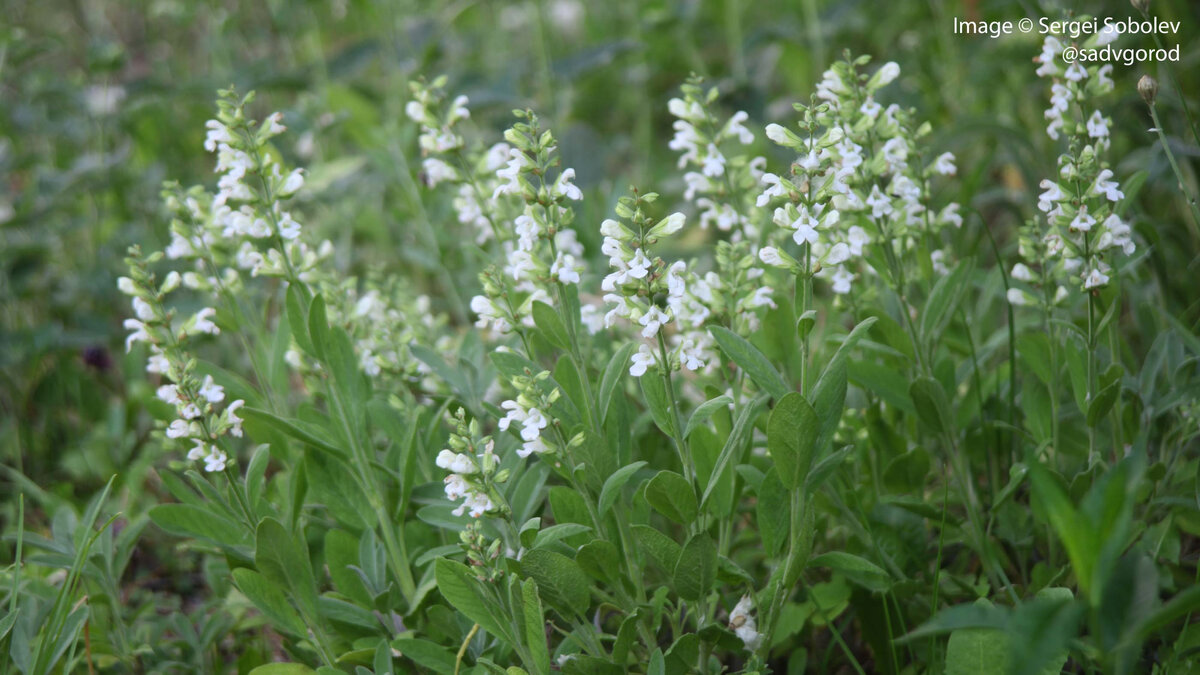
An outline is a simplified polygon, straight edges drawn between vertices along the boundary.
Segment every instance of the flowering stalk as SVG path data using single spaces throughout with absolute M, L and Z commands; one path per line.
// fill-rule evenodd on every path
M 1131 227 L 1115 212 L 1115 204 L 1125 197 L 1102 158 L 1108 148 L 1110 120 L 1091 106 L 1093 99 L 1112 92 L 1111 65 L 1085 67 L 1079 63 L 1061 64 L 1058 57 L 1067 46 L 1054 35 L 1045 37 L 1037 74 L 1052 79 L 1051 107 L 1045 111 L 1048 135 L 1055 140 L 1066 134 L 1068 149 L 1058 160 L 1060 182 L 1043 180 L 1039 186 L 1045 191 L 1039 196 L 1038 208 L 1044 215 L 1046 226 L 1040 246 L 1030 246 L 1030 238 L 1022 241 L 1023 254 L 1038 255 L 1036 270 L 1019 263 L 1013 270 L 1013 279 L 1044 285 L 1040 303 L 1048 316 L 1053 306 L 1070 296 L 1062 284 L 1078 283 L 1087 297 L 1086 339 L 1087 343 L 1087 374 L 1085 416 L 1096 397 L 1098 374 L 1097 353 L 1098 334 L 1097 299 L 1101 289 L 1110 283 L 1111 263 L 1119 251 L 1128 257 L 1136 250 Z M 1120 37 L 1115 30 L 1105 29 L 1094 35 L 1081 37 L 1083 47 L 1103 46 Z M 1038 304 L 1038 298 L 1022 288 L 1009 289 L 1009 302 L 1016 305 Z M 1097 461 L 1095 424 L 1088 424 L 1089 461 Z M 1051 298 L 1049 288 L 1058 286 Z

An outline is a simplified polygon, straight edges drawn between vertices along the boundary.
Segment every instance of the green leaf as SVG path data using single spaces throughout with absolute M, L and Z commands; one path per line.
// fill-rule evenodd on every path
M 261 574 L 246 568 L 237 568 L 232 571 L 233 579 L 238 588 L 264 616 L 268 618 L 276 629 L 297 636 L 303 636 L 307 634 L 304 622 L 287 600 L 286 596 L 280 587 L 264 578 Z
M 245 528 L 233 521 L 215 513 L 211 510 L 187 504 L 163 504 L 151 508 L 149 512 L 150 519 L 160 528 L 172 534 L 203 539 L 224 546 L 230 547 L 250 544 L 245 535 Z
M 1052 351 L 1048 336 L 1042 332 L 1031 332 L 1019 335 L 1016 340 L 1016 348 L 1026 368 L 1033 372 L 1038 379 L 1048 386 L 1052 384 L 1057 378 L 1057 374 L 1053 372 L 1051 355 Z
M 591 584 L 575 561 L 563 555 L 544 549 L 535 549 L 526 552 L 521 561 L 522 575 L 536 581 L 540 594 L 566 616 L 583 616 L 587 611 L 590 601 L 590 590 Z
M 560 523 L 540 530 L 536 535 L 530 548 L 541 548 L 567 537 L 591 531 L 592 528 L 586 525 L 575 523 Z
M 691 435 L 692 431 L 699 426 L 705 424 L 711 416 L 720 410 L 725 409 L 732 405 L 733 401 L 728 395 L 722 395 L 709 400 L 697 407 L 688 420 L 685 426 L 684 434 L 685 438 Z
M 1119 396 L 1122 385 L 1119 379 L 1100 389 L 1088 406 L 1087 411 L 1087 423 L 1089 427 L 1095 427 L 1102 421 L 1112 408 Z
M 306 665 L 297 663 L 271 663 L 256 667 L 249 672 L 249 675 L 314 675 L 318 673 Z
M 774 398 L 779 400 L 791 390 L 775 368 L 765 356 L 748 341 L 722 326 L 712 326 L 709 330 L 723 353 L 737 365 L 760 387 Z
M 814 409 L 799 392 L 791 392 L 778 401 L 768 420 L 767 431 L 767 447 L 782 483 L 787 489 L 794 489 L 803 484 L 804 479 L 813 463 L 820 426 L 820 422 Z
M 327 357 L 327 351 L 330 330 L 327 318 L 325 301 L 321 295 L 317 294 L 313 299 L 308 308 L 308 333 L 312 343 L 314 357 L 321 361 L 325 361 Z
M 681 524 L 691 524 L 697 516 L 698 506 L 694 490 L 691 484 L 679 474 L 665 470 L 660 472 L 646 485 L 645 498 L 653 508 L 675 522 Z
M 308 551 L 284 527 L 280 522 L 272 518 L 265 518 L 259 524 L 256 535 L 255 565 L 264 578 L 289 591 L 297 603 L 302 615 L 309 617 L 317 616 L 316 589 Z
M 309 334 L 307 323 L 308 319 L 307 305 L 301 296 L 299 287 L 289 284 L 286 296 L 285 307 L 287 318 L 291 333 L 302 350 L 311 355 L 316 356 Z
M 845 360 L 831 363 L 818 381 L 812 392 L 812 406 L 820 422 L 820 432 L 816 445 L 818 453 L 823 453 L 831 444 L 844 410 L 847 387 L 847 369 Z
M 913 381 L 909 388 L 909 393 L 920 419 L 933 430 L 939 433 L 952 429 L 953 421 L 946 395 L 940 383 L 926 375 Z
M 631 530 L 641 549 L 645 550 L 650 556 L 668 575 L 673 574 L 680 556 L 681 548 L 676 542 L 652 527 L 645 525 L 632 525 Z
M 968 277 L 973 267 L 972 259 L 961 261 L 949 274 L 941 277 L 935 285 L 926 301 L 921 317 L 921 335 L 925 341 L 932 342 L 933 338 L 940 335 L 944 327 L 948 323 L 968 286 Z
M 757 493 L 756 524 L 763 540 L 763 553 L 769 558 L 778 554 L 788 538 L 790 519 L 790 504 L 788 491 L 779 480 L 777 471 L 772 467 L 766 474 Z
M 465 565 L 443 558 L 435 561 L 435 575 L 438 590 L 451 606 L 472 621 L 479 624 L 482 629 L 512 645 L 516 642 L 508 626 L 508 622 L 497 602 L 488 596 L 488 590 Z
M 670 405 L 666 388 L 662 379 L 657 372 L 648 372 L 642 377 L 638 378 L 648 407 L 656 425 L 665 434 L 670 437 L 675 437 L 674 424 L 674 418 L 670 409 Z
M 822 414 L 821 397 L 815 393 L 821 391 L 821 382 L 825 380 L 832 375 L 836 377 L 836 370 L 842 370 L 841 380 L 845 380 L 845 367 L 851 351 L 877 321 L 877 317 L 868 317 L 856 325 L 842 341 L 823 371 L 814 390 L 814 407 L 818 413 Z M 839 418 L 840 416 L 840 403 L 839 405 Z
M 613 543 L 602 539 L 596 539 L 580 547 L 576 556 L 576 561 L 584 572 L 590 576 L 602 582 L 614 582 L 619 579 L 622 569 L 622 563 L 619 551 Z
M 532 315 L 535 325 L 552 345 L 564 350 L 570 350 L 570 340 L 567 330 L 558 313 L 554 308 L 544 302 L 534 301 L 532 308 Z
M 861 557 L 845 552 L 832 551 L 817 556 L 809 561 L 808 567 L 827 567 L 842 574 L 851 581 L 871 591 L 880 592 L 886 591 L 891 585 L 890 578 L 886 571 L 875 564 Z
M 606 479 L 599 497 L 598 508 L 600 516 L 604 516 L 619 496 L 623 487 L 639 469 L 648 463 L 644 461 L 638 461 L 623 467 L 616 471 Z
M 1054 479 L 1046 468 L 1036 463 L 1029 470 L 1034 496 L 1042 506 L 1052 527 L 1065 546 L 1070 561 L 1074 569 L 1077 581 L 1083 594 L 1098 604 L 1099 589 L 1093 589 L 1093 578 L 1099 546 L 1094 528 L 1088 519 L 1082 518 L 1063 489 Z M 1097 596 L 1092 596 L 1094 590 Z
M 701 504 L 707 504 L 710 497 L 719 484 L 728 466 L 731 462 L 735 454 L 739 453 L 750 439 L 754 426 L 754 421 L 758 416 L 761 409 L 766 403 L 769 397 L 764 393 L 741 409 L 714 465 L 701 498 Z
M 528 579 L 521 584 L 523 605 L 525 641 L 533 657 L 533 672 L 537 675 L 545 674 L 550 672 L 550 658 L 545 631 L 545 621 L 536 583 L 533 579 Z
M 602 421 L 607 419 L 607 415 L 619 384 L 628 366 L 632 354 L 637 346 L 632 342 L 627 342 L 614 353 L 604 371 L 600 384 L 598 402 L 599 410 L 597 418 Z
M 1011 648 L 1007 634 L 1003 631 L 995 628 L 964 628 L 953 631 L 947 644 L 945 675 L 1007 675 Z M 978 602 L 991 606 L 985 599 Z
M 244 407 L 239 412 L 247 421 L 252 420 L 259 421 L 287 435 L 311 446 L 339 457 L 345 457 L 344 452 L 333 444 L 333 442 L 319 436 L 318 429 L 313 428 L 313 425 L 302 420 L 282 418 L 266 411 L 254 408 Z
M 1010 614 L 1008 608 L 971 604 L 966 604 L 945 608 L 924 624 L 895 641 L 896 645 L 912 642 L 916 640 L 949 633 L 959 629 L 980 628 L 1005 629 Z
M 431 641 L 421 639 L 402 638 L 391 641 L 391 646 L 400 651 L 402 657 L 410 660 L 418 665 L 432 670 L 440 675 L 453 675 L 455 667 L 455 655 L 449 650 Z
M 698 600 L 706 595 L 711 588 L 716 575 L 717 563 L 717 548 L 707 533 L 701 532 L 692 537 L 681 551 L 673 575 L 673 582 L 680 597 L 689 600 Z

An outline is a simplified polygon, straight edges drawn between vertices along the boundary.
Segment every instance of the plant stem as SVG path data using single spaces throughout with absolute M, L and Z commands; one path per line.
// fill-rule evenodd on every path
M 1193 232 L 1200 226 L 1200 207 L 1195 196 L 1188 192 L 1183 174 L 1170 147 L 1164 132 L 1156 110 L 1156 104 L 1150 103 L 1149 108 L 1155 130 L 1177 180 L 1179 188 L 1189 205 L 1194 220 L 1193 225 Z
M 689 446 L 683 435 L 684 427 L 669 368 L 668 351 L 661 328 L 657 334 L 660 359 L 660 370 L 669 400 L 673 418 L 673 436 L 682 465 L 684 478 L 691 484 L 695 482 L 695 473 Z

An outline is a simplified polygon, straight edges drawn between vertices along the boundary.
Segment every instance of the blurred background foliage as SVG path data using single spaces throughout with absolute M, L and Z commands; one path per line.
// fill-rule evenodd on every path
M 258 92 L 256 116 L 282 109 L 290 131 L 279 150 L 290 164 L 309 167 L 304 222 L 334 242 L 348 274 L 369 268 L 417 270 L 431 289 L 434 269 L 445 265 L 467 298 L 476 284 L 446 223 L 452 213 L 426 210 L 418 185 L 415 131 L 402 114 L 411 77 L 449 75 L 448 91 L 468 94 L 479 138 L 495 139 L 516 106 L 536 109 L 560 139 L 564 165 L 575 167 L 585 192 L 577 230 L 595 253 L 598 222 L 630 183 L 677 198 L 683 186 L 674 164 L 666 102 L 692 72 L 720 86 L 726 110 L 746 109 L 757 127 L 791 118 L 793 101 L 808 99 L 823 70 L 846 50 L 900 63 L 903 73 L 891 97 L 933 122 L 934 151 L 952 150 L 960 159 L 959 200 L 976 210 L 974 245 L 987 249 L 982 224 L 996 237 L 1007 265 L 1015 258 L 1015 227 L 1034 213 L 1037 182 L 1055 172 L 1056 145 L 1043 133 L 1048 84 L 1033 74 L 1040 36 L 1016 34 L 997 39 L 952 34 L 952 18 L 1007 20 L 1072 12 L 1120 18 L 1135 14 L 1126 0 L 1036 3 L 1032 0 L 734 0 L 666 2 L 661 0 L 389 1 L 6 0 L 0 28 L 0 296 L 0 517 L 6 536 L 0 563 L 11 562 L 17 492 L 27 494 L 26 522 L 32 530 L 50 532 L 74 527 L 54 517 L 63 506 L 81 510 L 115 473 L 114 496 L 131 519 L 165 494 L 151 469 L 159 459 L 149 441 L 151 392 L 137 361 L 124 358 L 122 321 L 130 312 L 115 283 L 128 244 L 161 249 L 169 233 L 158 195 L 163 180 L 212 184 L 211 158 L 201 150 L 205 121 L 213 115 L 215 90 L 228 85 Z M 1146 72 L 1160 79 L 1159 108 L 1189 181 L 1195 182 L 1198 148 L 1188 140 L 1172 73 L 1200 111 L 1200 41 L 1200 5 L 1193 0 L 1151 0 L 1153 16 L 1180 22 L 1181 63 L 1115 66 L 1113 155 L 1119 181 L 1148 170 L 1148 183 L 1132 215 L 1147 252 L 1138 264 L 1147 281 L 1128 302 L 1130 347 L 1137 363 L 1171 315 L 1194 333 L 1200 317 L 1197 259 L 1200 234 L 1187 212 L 1134 84 Z M 206 569 L 170 575 L 169 543 L 143 542 L 125 581 L 145 600 L 165 591 L 186 598 L 189 584 L 228 584 Z M 410 223 L 426 217 L 444 237 L 435 251 Z M 435 301 L 465 326 L 461 297 L 437 295 Z M 1151 47 L 1147 36 L 1126 36 L 1120 46 Z

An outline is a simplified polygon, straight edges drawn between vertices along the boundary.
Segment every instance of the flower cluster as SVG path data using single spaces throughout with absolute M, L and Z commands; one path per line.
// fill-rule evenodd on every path
M 192 219 L 191 228 L 173 229 L 173 240 L 167 251 L 168 257 L 201 260 L 212 257 L 208 247 L 217 238 L 233 248 L 237 267 L 250 271 L 253 276 L 265 275 L 307 280 L 316 266 L 333 251 L 327 242 L 314 249 L 300 240 L 301 226 L 283 206 L 283 201 L 293 196 L 304 186 L 304 174 L 302 168 L 285 172 L 269 150 L 270 140 L 285 131 L 281 113 L 273 113 L 260 124 L 246 117 L 245 106 L 253 99 L 253 94 L 240 98 L 232 90 L 220 91 L 217 117 L 207 123 L 208 132 L 203 147 L 217 155 L 218 190 L 211 200 L 194 198 L 185 202 Z
M 691 273 L 683 260 L 668 264 L 660 257 L 648 255 L 647 251 L 664 237 L 674 234 L 683 228 L 685 217 L 682 213 L 674 213 L 656 222 L 643 212 L 643 206 L 654 203 L 658 197 L 656 193 L 635 194 L 631 197 L 621 197 L 616 207 L 616 215 L 629 224 L 608 218 L 600 225 L 603 239 L 602 252 L 609 257 L 610 272 L 602 282 L 603 298 L 609 308 L 604 320 L 609 327 L 619 316 L 639 326 L 642 338 L 659 341 L 657 350 L 644 342 L 634 355 L 630 373 L 639 377 L 664 356 L 669 360 L 663 365 L 671 369 L 681 367 L 691 370 L 703 369 L 711 355 L 711 346 L 701 328 L 711 312 L 703 300 L 711 297 L 711 289 Z M 671 353 L 665 354 L 664 326 L 676 322 L 682 330 Z
M 498 469 L 499 462 L 494 452 L 494 440 L 489 436 L 481 436 L 478 419 L 467 422 L 464 412 L 460 407 L 454 417 L 455 431 L 450 434 L 448 442 L 449 447 L 441 451 L 436 458 L 437 466 L 451 473 L 444 479 L 444 491 L 447 498 L 454 502 L 462 502 L 453 512 L 457 517 L 467 513 L 475 519 L 488 513 L 502 511 L 500 498 L 496 486 L 505 482 L 508 476 L 506 471 Z
M 704 91 L 701 80 L 693 78 L 681 87 L 683 98 L 671 98 L 667 110 L 678 119 L 673 123 L 675 134 L 668 147 L 679 153 L 678 167 L 689 170 L 683 175 L 686 186 L 685 198 L 701 209 L 699 220 L 701 228 L 707 229 L 710 225 L 723 232 L 730 232 L 732 240 L 757 239 L 757 229 L 747 214 L 746 197 L 761 178 L 765 157 L 750 158 L 743 149 L 755 141 L 754 134 L 743 124 L 750 118 L 745 111 L 738 111 L 722 123 L 710 109 L 720 94 L 715 87 Z
M 765 173 L 759 203 L 762 207 L 786 198 L 784 206 L 776 209 L 774 220 L 795 242 L 817 260 L 798 260 L 782 251 L 765 253 L 776 266 L 827 277 L 836 293 L 847 295 L 856 276 L 850 269 L 849 260 L 861 257 L 865 246 L 877 242 L 882 245 L 893 281 L 899 283 L 899 261 L 914 252 L 923 250 L 932 272 L 945 272 L 947 260 L 939 236 L 945 226 L 961 227 L 962 219 L 954 202 L 936 209 L 931 202 L 931 180 L 936 176 L 956 175 L 954 156 L 948 152 L 929 159 L 924 146 L 930 127 L 915 120 L 913 113 L 894 104 L 884 107 L 875 96 L 899 75 L 899 67 L 890 61 L 869 76 L 859 70 L 869 62 L 868 56 L 836 63 L 823 76 L 812 105 L 795 105 L 801 116 L 799 135 L 779 125 L 769 125 L 766 134 L 772 141 L 799 153 L 788 176 Z M 862 265 L 868 273 L 880 273 L 864 261 Z
M 1067 151 L 1058 157 L 1058 179 L 1043 179 L 1037 205 L 1045 226 L 1030 223 L 1021 234 L 1019 252 L 1024 262 L 1016 263 L 1010 276 L 1021 284 L 1008 290 L 1009 302 L 1019 305 L 1053 305 L 1068 296 L 1062 284 L 1075 283 L 1089 293 L 1107 285 L 1111 281 L 1112 259 L 1118 250 L 1128 257 L 1136 250 L 1131 227 L 1117 212 L 1116 205 L 1125 197 L 1103 157 L 1109 146 L 1109 120 L 1094 106 L 1094 99 L 1112 91 L 1111 65 L 1058 64 L 1057 59 L 1065 46 L 1056 36 L 1046 36 L 1037 73 L 1051 79 L 1051 107 L 1045 115 L 1050 121 L 1047 131 L 1052 138 L 1066 137 Z M 1085 39 L 1087 45 L 1105 45 L 1118 37 L 1116 32 L 1105 29 Z M 1040 297 L 1027 287 L 1042 287 Z
M 430 83 L 420 80 L 409 83 L 414 98 L 406 105 L 406 114 L 421 127 L 419 142 L 423 158 L 421 174 L 425 185 L 432 189 L 445 182 L 457 186 L 453 204 L 459 223 L 472 227 L 476 244 L 482 245 L 490 240 L 512 238 L 499 228 L 501 206 L 497 193 L 502 181 L 497 174 L 510 160 L 512 147 L 502 141 L 484 149 L 471 149 L 457 129 L 460 123 L 470 118 L 467 96 L 459 95 L 446 104 L 445 79 L 443 75 Z
M 164 298 L 181 286 L 181 275 L 173 271 L 160 283 L 148 268 L 163 257 L 158 253 L 144 257 L 136 246 L 131 248 L 127 260 L 130 276 L 118 279 L 118 290 L 131 297 L 135 318 L 126 319 L 124 326 L 131 331 L 126 340 L 127 351 L 137 342 L 147 342 L 150 352 L 147 371 L 161 376 L 165 381 L 156 391 L 158 398 L 174 407 L 178 417 L 166 426 L 165 436 L 180 443 L 193 445 L 187 454 L 188 460 L 203 460 L 207 472 L 223 471 L 228 463 L 228 454 L 218 446 L 224 436 L 242 437 L 242 420 L 236 413 L 246 403 L 240 399 L 225 403 L 226 395 L 223 387 L 215 383 L 211 375 L 199 376 L 196 362 L 187 351 L 188 341 L 199 335 L 217 335 L 221 331 L 213 320 L 217 310 L 210 307 L 203 308 L 175 326 L 173 313 L 164 307 Z
M 477 326 L 491 328 L 503 333 L 522 325 L 532 325 L 531 308 L 535 300 L 550 304 L 565 286 L 580 284 L 584 252 L 571 225 L 575 216 L 570 202 L 582 200 L 582 192 L 573 182 L 576 171 L 567 167 L 550 178 L 558 164 L 555 140 L 551 131 L 540 129 L 538 118 L 529 111 L 515 111 L 520 121 L 504 133 L 509 145 L 509 160 L 496 173 L 500 180 L 491 198 L 519 197 L 523 207 L 502 242 L 502 252 L 507 262 L 502 274 L 491 268 L 480 275 L 484 293 L 471 299 L 471 309 L 480 317 Z
M 519 436 L 521 445 L 517 452 L 518 456 L 525 458 L 532 454 L 543 454 L 555 452 L 561 449 L 558 442 L 547 435 L 547 428 L 554 424 L 549 414 L 550 409 L 561 396 L 560 390 L 550 384 L 550 372 L 544 371 L 536 374 L 529 373 L 510 378 L 510 382 L 518 394 L 514 398 L 504 401 L 499 405 L 506 415 L 498 421 L 498 428 L 502 431 L 509 431 Z

